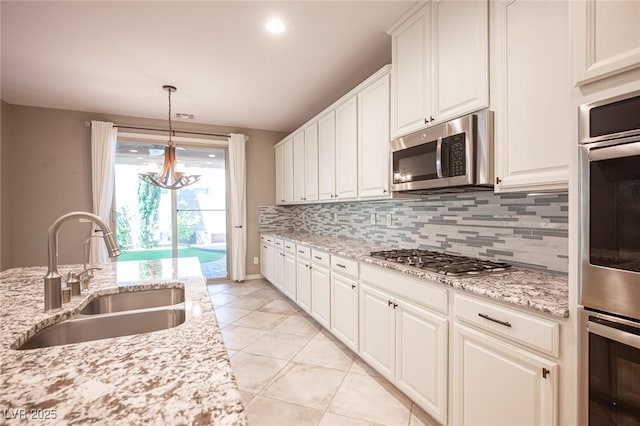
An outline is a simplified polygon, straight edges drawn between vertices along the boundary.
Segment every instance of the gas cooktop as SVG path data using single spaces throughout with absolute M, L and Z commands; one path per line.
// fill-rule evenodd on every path
M 472 275 L 482 273 L 503 271 L 512 266 L 508 263 L 485 260 L 463 256 L 447 254 L 435 251 L 416 249 L 403 249 L 399 250 L 392 250 L 371 252 L 370 256 L 392 262 L 426 270 L 445 275 L 452 276 Z

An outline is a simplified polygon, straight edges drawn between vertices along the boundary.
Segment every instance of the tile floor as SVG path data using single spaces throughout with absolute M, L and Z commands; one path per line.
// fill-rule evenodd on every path
M 255 280 L 242 283 L 209 284 L 208 289 L 216 312 L 251 425 L 283 426 L 290 425 L 370 425 L 439 426 L 436 422 L 387 381 L 379 376 L 353 353 L 297 306 L 265 280 Z

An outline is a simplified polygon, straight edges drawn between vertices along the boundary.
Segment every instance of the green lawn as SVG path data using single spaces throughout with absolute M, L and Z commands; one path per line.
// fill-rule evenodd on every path
M 118 261 L 139 260 L 150 260 L 170 258 L 172 257 L 172 249 L 150 249 L 148 250 L 137 250 L 125 251 L 118 257 Z M 201 264 L 219 260 L 225 255 L 225 252 L 200 249 L 196 248 L 180 248 L 178 252 L 179 257 L 198 257 Z

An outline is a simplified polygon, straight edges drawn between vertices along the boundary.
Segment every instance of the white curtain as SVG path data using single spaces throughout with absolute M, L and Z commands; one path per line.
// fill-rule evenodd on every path
M 91 121 L 91 142 L 92 176 L 93 212 L 109 225 L 113 197 L 114 185 L 114 173 L 117 138 L 117 130 L 111 122 Z M 91 251 L 90 263 L 106 263 L 109 259 L 105 244 L 101 238 L 92 238 L 90 243 Z M 98 228 L 94 225 L 92 228 L 92 236 L 97 235 L 94 231 Z
M 230 212 L 232 228 L 231 229 L 231 254 L 230 259 L 231 279 L 237 281 L 244 281 L 246 274 L 246 177 L 246 162 L 245 153 L 246 137 L 242 134 L 231 134 L 229 138 L 230 189 Z

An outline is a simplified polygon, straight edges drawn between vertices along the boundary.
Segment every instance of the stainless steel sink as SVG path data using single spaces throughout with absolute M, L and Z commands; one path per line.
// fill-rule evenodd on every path
M 157 307 L 173 305 L 184 302 L 185 298 L 184 288 L 163 288 L 131 292 L 126 292 L 100 296 L 94 299 L 84 308 L 79 313 L 83 315 L 93 315 Z
M 19 350 L 31 349 L 70 344 L 103 339 L 151 332 L 175 327 L 185 322 L 185 312 L 184 305 L 167 308 L 160 308 L 141 310 L 134 310 L 118 313 L 87 316 L 80 315 L 46 328 L 36 334 L 22 345 Z

